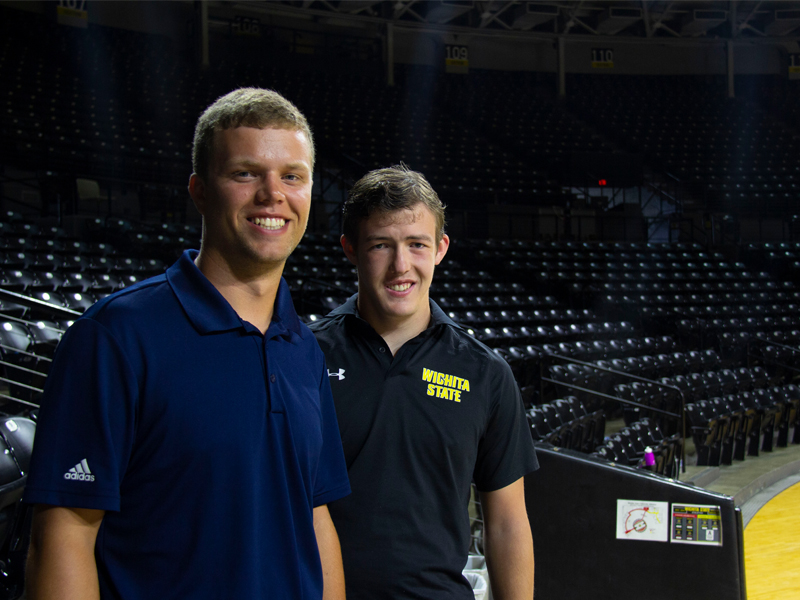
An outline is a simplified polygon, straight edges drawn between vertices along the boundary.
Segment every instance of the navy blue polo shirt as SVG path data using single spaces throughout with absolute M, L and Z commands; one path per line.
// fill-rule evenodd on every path
M 324 358 L 313 336 L 297 318 L 286 283 L 282 279 L 266 336 L 240 317 L 195 266 L 196 251 L 188 251 L 164 275 L 145 281 L 98 302 L 64 334 L 47 380 L 25 496 L 26 502 L 106 510 L 95 547 L 102 597 L 129 600 L 231 598 L 322 598 L 322 576 L 313 524 L 313 508 L 345 496 L 349 487 Z
M 351 495 L 328 505 L 342 546 L 348 600 L 394 600 L 402 598 L 471 599 L 474 595 L 462 572 L 468 557 L 470 534 L 468 507 L 472 480 L 480 491 L 499 490 L 539 467 L 518 387 L 506 362 L 451 321 L 433 301 L 430 327 L 403 345 L 394 356 L 384 340 L 357 312 L 357 295 L 323 319 L 311 325 L 326 357 L 352 490 Z

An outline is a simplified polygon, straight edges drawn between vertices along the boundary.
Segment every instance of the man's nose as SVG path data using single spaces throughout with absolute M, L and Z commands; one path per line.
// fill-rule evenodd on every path
M 280 176 L 277 174 L 269 173 L 265 175 L 257 195 L 257 201 L 268 204 L 275 202 L 280 202 L 285 201 L 285 195 L 282 188 Z
M 396 251 L 394 255 L 393 267 L 396 273 L 403 273 L 407 271 L 409 267 L 408 251 L 404 248 L 400 247 Z

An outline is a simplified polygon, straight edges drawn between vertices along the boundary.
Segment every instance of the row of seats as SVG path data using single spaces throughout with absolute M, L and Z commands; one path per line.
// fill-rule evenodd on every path
M 541 270 L 541 263 L 537 261 L 520 261 L 516 263 L 509 261 L 510 265 L 519 270 L 530 270 L 532 278 L 538 283 L 575 284 L 598 286 L 608 282 L 627 283 L 653 283 L 668 284 L 673 282 L 678 284 L 711 282 L 716 281 L 724 283 L 746 282 L 753 280 L 768 280 L 770 275 L 764 272 L 758 273 L 751 273 L 745 270 L 737 271 L 718 269 L 710 269 L 702 271 L 682 271 L 666 267 L 662 269 L 596 270 L 588 268 L 581 270 Z
M 509 297 L 496 296 L 489 299 L 477 297 L 481 302 L 473 302 L 465 297 L 459 297 L 455 303 L 448 299 L 440 299 L 439 304 L 453 320 L 464 325 L 475 326 L 531 325 L 538 324 L 566 327 L 570 325 L 589 327 L 586 333 L 591 335 L 601 332 L 605 333 L 624 332 L 631 330 L 629 323 L 617 324 L 609 322 L 596 323 L 597 317 L 591 309 L 576 310 L 557 308 L 528 309 L 515 307 L 534 304 L 541 299 L 531 296 L 526 304 L 514 302 L 523 298 L 517 296 Z M 489 307 L 489 310 L 459 310 L 470 306 Z M 500 307 L 510 307 L 505 310 Z
M 671 336 L 646 336 L 642 337 L 633 337 L 605 340 L 597 340 L 566 342 L 555 344 L 542 344 L 541 349 L 544 355 L 557 354 L 584 361 L 599 360 L 607 360 L 626 357 L 634 355 L 653 355 L 669 353 L 677 350 L 676 340 Z M 631 331 L 627 326 L 624 331 Z
M 157 258 L 136 258 L 128 256 L 122 257 L 118 255 L 94 256 L 75 254 L 59 254 L 48 252 L 12 252 L 4 253 L 0 252 L 0 270 L 62 271 L 71 273 L 80 272 L 100 272 L 104 273 L 117 272 L 130 273 L 134 272 L 159 273 L 165 270 L 165 262 Z
M 659 389 L 653 382 L 679 389 L 688 402 L 699 399 L 762 388 L 771 381 L 771 377 L 762 366 L 742 367 L 728 369 L 695 371 L 688 374 L 677 374 L 670 376 L 651 375 L 650 381 L 635 381 L 631 383 L 620 383 L 612 387 L 618 397 L 640 401 L 648 397 L 655 398 L 668 392 Z M 703 369 L 716 366 L 708 363 L 699 367 Z
M 643 418 L 605 439 L 603 444 L 598 446 L 591 455 L 628 466 L 650 470 L 666 477 L 677 477 L 681 469 L 683 450 L 683 441 L 679 434 L 665 435 L 662 431 L 657 421 L 647 418 Z M 653 453 L 654 465 L 647 465 L 646 451 L 648 447 Z
M 28 321 L 21 319 L 5 319 L 0 322 L 0 346 L 5 360 L 24 360 L 30 353 L 40 356 L 51 357 L 65 330 L 71 325 L 73 321 L 52 321 L 48 320 Z
M 656 282 L 641 282 L 621 283 L 605 282 L 597 289 L 598 293 L 606 294 L 612 302 L 614 295 L 642 296 L 663 294 L 678 295 L 705 294 L 716 302 L 729 296 L 731 300 L 725 299 L 723 303 L 731 304 L 742 303 L 796 302 L 800 300 L 800 293 L 792 282 L 771 281 L 767 282 L 752 281 L 750 282 L 703 282 L 699 283 L 687 282 L 673 282 L 664 284 Z
M 701 244 L 694 242 L 646 242 L 624 241 L 580 241 L 570 240 L 544 241 L 507 238 L 497 238 L 477 239 L 466 238 L 453 240 L 450 246 L 458 252 L 469 252 L 473 259 L 478 251 L 496 251 L 504 253 L 516 251 L 537 251 L 540 256 L 554 259 L 565 260 L 578 256 L 598 258 L 602 256 L 618 256 L 620 261 L 631 260 L 640 256 L 645 258 L 656 253 L 664 253 L 665 260 L 696 260 L 718 255 L 714 253 L 710 254 Z
M 710 261 L 725 261 L 724 255 L 718 251 L 710 252 L 699 246 L 690 250 L 676 251 L 671 244 L 651 243 L 634 244 L 635 248 L 612 247 L 609 243 L 599 242 L 557 242 L 521 241 L 512 245 L 508 244 L 502 245 L 500 240 L 492 239 L 490 244 L 474 246 L 465 245 L 455 246 L 456 252 L 468 252 L 473 260 L 484 261 L 502 258 L 533 261 L 548 264 L 548 269 L 565 270 L 585 270 L 588 263 L 594 263 L 605 270 L 649 270 L 660 264 L 673 265 L 683 270 L 695 270 L 699 264 Z M 730 268 L 734 268 L 734 264 L 724 263 Z
M 20 414 L 38 406 L 40 395 L 57 345 L 64 331 L 71 325 L 71 321 L 44 321 L 30 322 L 15 318 L 0 308 L 4 320 L 0 321 L 0 412 L 8 414 Z
M 491 347 L 516 346 L 542 344 L 554 344 L 582 339 L 587 340 L 602 340 L 611 339 L 624 335 L 631 335 L 636 331 L 628 321 L 612 322 L 564 325 L 556 324 L 551 326 L 541 325 L 523 326 L 506 326 L 488 327 L 466 323 L 462 323 L 476 338 Z
M 668 312 L 703 319 L 713 319 L 720 316 L 737 316 L 768 312 L 776 314 L 794 314 L 800 305 L 797 292 L 761 292 L 750 294 L 745 292 L 734 293 L 695 292 L 684 294 L 622 294 L 604 297 L 600 306 L 608 310 L 638 310 L 664 307 Z
M 698 465 L 731 465 L 733 460 L 744 460 L 746 456 L 758 456 L 761 451 L 771 452 L 775 447 L 786 447 L 789 443 L 796 444 L 800 443 L 799 411 L 800 405 L 800 388 L 793 384 L 763 388 L 702 400 L 686 406 L 686 413 L 697 452 Z
M 534 441 L 548 442 L 556 446 L 581 452 L 588 453 L 603 442 L 605 435 L 605 414 L 600 410 L 589 412 L 583 404 L 574 396 L 568 396 L 530 408 L 527 412 L 528 421 Z
M 123 272 L 94 272 L 87 269 L 74 272 L 56 272 L 52 271 L 34 272 L 15 270 L 0 270 L 0 287 L 12 291 L 31 295 L 49 292 L 57 292 L 66 296 L 73 293 L 90 294 L 104 294 L 118 290 L 144 279 L 155 273 L 121 271 Z
M 528 253 L 524 256 L 516 256 L 512 252 L 510 258 L 529 260 L 538 264 L 540 270 L 551 272 L 583 273 L 590 272 L 596 272 L 601 274 L 617 272 L 634 273 L 645 275 L 661 272 L 680 273 L 693 273 L 702 272 L 709 275 L 708 279 L 734 278 L 733 272 L 736 271 L 736 278 L 746 279 L 755 278 L 754 274 L 748 273 L 745 264 L 740 262 L 730 263 L 724 260 L 707 261 L 669 261 L 661 259 L 656 256 L 640 253 L 641 257 L 633 261 L 625 261 L 582 258 L 574 256 L 569 260 L 553 260 L 538 256 L 534 253 Z M 725 276 L 729 271 L 731 276 Z
M 717 368 L 721 362 L 718 353 L 712 349 L 701 351 L 693 350 L 686 352 L 669 352 L 651 355 L 639 353 L 644 343 L 640 346 L 636 337 L 624 342 L 612 341 L 621 354 L 617 357 L 602 358 L 593 360 L 591 365 L 583 365 L 571 363 L 563 364 L 554 364 L 549 367 L 550 377 L 558 382 L 596 389 L 604 392 L 608 390 L 610 385 L 609 381 L 614 381 L 617 377 L 607 371 L 613 371 L 652 380 L 664 377 L 684 377 L 699 372 Z
M 648 307 L 663 306 L 673 308 L 677 314 L 695 318 L 706 319 L 750 315 L 754 313 L 795 314 L 799 305 L 793 302 L 766 304 L 760 304 L 755 302 L 751 304 L 729 304 L 724 302 L 728 300 L 737 300 L 736 296 L 725 297 L 725 295 L 703 294 L 679 295 L 657 294 L 656 295 L 624 296 L 616 299 L 616 304 L 627 304 L 642 307 Z
M 719 364 L 719 357 L 714 350 L 710 349 L 703 352 L 695 351 L 653 355 L 636 355 L 620 358 L 593 360 L 592 366 L 575 364 L 555 365 L 549 367 L 550 377 L 559 382 L 593 388 L 605 393 L 619 377 L 607 371 L 612 371 L 651 380 L 658 380 L 666 377 L 683 378 L 690 382 L 694 383 L 699 372 L 717 368 Z M 734 377 L 734 371 L 725 368 L 718 377 Z
M 651 382 L 645 381 L 635 381 L 631 383 L 616 383 L 612 388 L 614 395 L 622 400 L 635 403 L 626 405 L 623 412 L 626 423 L 634 422 L 644 415 L 652 416 L 661 422 L 666 428 L 669 424 L 663 420 L 661 411 L 675 414 L 679 414 L 683 405 L 718 396 L 757 391 L 771 384 L 773 380 L 761 366 L 692 373 L 688 376 L 678 375 L 670 377 L 661 377 Z
M 657 338 L 651 337 L 603 340 L 597 340 L 590 342 L 563 342 L 556 344 L 499 347 L 493 348 L 510 366 L 520 387 L 524 389 L 532 386 L 539 387 L 541 370 L 560 363 L 556 356 L 563 356 L 583 361 L 594 361 L 599 367 L 612 368 L 610 360 L 623 358 L 646 353 L 668 353 L 667 361 L 671 368 L 668 374 L 681 374 L 689 372 L 700 353 L 694 350 L 691 356 L 685 356 L 681 353 L 671 353 L 677 348 L 674 338 L 667 336 Z M 582 370 L 590 377 L 598 374 L 598 370 L 573 364 L 569 369 Z M 608 391 L 600 383 L 601 379 L 593 379 L 587 384 L 599 387 L 599 391 Z M 626 371 L 630 366 L 614 363 L 615 370 Z

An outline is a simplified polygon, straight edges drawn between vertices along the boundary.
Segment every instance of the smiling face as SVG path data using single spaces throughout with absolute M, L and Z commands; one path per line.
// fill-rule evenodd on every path
M 342 236 L 342 245 L 347 256 L 356 266 L 358 271 L 358 306 L 361 316 L 381 334 L 401 327 L 420 332 L 427 328 L 430 319 L 429 290 L 435 266 L 439 264 L 449 247 L 449 238 L 445 235 L 437 242 L 436 221 L 430 209 L 419 203 L 410 208 L 386 213 L 376 213 L 358 223 L 358 241 L 355 246 Z
M 310 208 L 312 181 L 310 149 L 308 141 L 302 132 L 290 129 L 237 127 L 215 132 L 208 176 L 204 180 L 194 173 L 190 180 L 189 191 L 203 219 L 202 257 L 239 278 L 257 276 L 276 269 L 281 271 L 286 260 L 300 241 L 306 229 Z

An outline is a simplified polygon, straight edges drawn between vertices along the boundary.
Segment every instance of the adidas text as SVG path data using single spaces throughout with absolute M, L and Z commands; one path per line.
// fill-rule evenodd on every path
M 82 461 L 67 471 L 64 475 L 64 479 L 70 480 L 91 482 L 95 481 L 95 477 L 91 472 L 87 460 L 83 459 Z
M 68 472 L 64 474 L 64 479 L 70 480 L 87 481 L 95 481 L 95 476 L 91 474 Z

